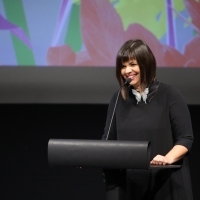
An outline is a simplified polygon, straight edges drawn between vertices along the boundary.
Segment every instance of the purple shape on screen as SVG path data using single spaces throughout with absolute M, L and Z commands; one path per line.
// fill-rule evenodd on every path
M 63 17 L 65 12 L 65 8 L 67 5 L 69 0 L 63 0 L 61 8 L 59 15 L 59 21 L 61 21 Z
M 71 10 L 72 2 L 72 0 L 63 0 L 62 3 L 57 22 L 55 31 L 53 39 L 52 46 L 56 46 L 58 42 L 60 35 L 64 25 L 65 21 L 66 18 L 70 16 L 69 15 Z
M 32 49 L 31 44 L 27 36 L 26 37 L 26 33 L 23 30 L 23 29 L 13 24 L 6 19 L 0 14 L 0 30 L 7 30 L 11 31 L 14 35 L 22 41 L 31 49 Z
M 167 16 L 168 32 L 168 45 L 174 47 L 174 49 L 176 45 L 175 44 L 175 34 L 174 30 L 173 17 L 172 2 L 171 0 L 166 0 L 167 4 Z

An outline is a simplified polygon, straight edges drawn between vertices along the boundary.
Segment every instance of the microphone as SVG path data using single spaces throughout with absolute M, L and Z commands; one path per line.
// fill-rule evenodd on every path
M 111 119 L 109 126 L 108 131 L 106 138 L 107 141 L 110 133 L 110 129 L 112 124 L 113 119 L 117 104 L 120 92 L 122 87 L 126 85 L 129 85 L 131 81 L 131 78 L 127 78 L 129 79 L 126 79 L 124 83 L 120 88 L 118 92 L 114 107 Z
M 120 89 L 125 85 L 129 85 L 131 81 L 131 78 L 127 78 L 129 79 L 126 79 L 124 83 L 120 88 Z

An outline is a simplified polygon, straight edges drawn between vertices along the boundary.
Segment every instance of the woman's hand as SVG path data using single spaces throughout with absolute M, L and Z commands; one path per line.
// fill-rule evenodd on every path
M 170 164 L 166 157 L 161 155 L 158 155 L 154 157 L 150 163 L 150 164 L 155 165 L 162 165 L 171 164 L 171 162 Z

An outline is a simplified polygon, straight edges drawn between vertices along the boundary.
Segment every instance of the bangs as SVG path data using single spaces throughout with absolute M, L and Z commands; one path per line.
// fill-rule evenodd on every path
M 131 60 L 136 60 L 136 58 L 135 51 L 130 48 L 128 49 L 127 49 L 123 51 L 120 52 L 122 53 L 118 55 L 118 61 L 122 62 L 120 63 L 122 64 Z

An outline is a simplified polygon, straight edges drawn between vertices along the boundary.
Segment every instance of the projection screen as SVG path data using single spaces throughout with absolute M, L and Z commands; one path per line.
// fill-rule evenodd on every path
M 108 103 L 113 93 L 119 89 L 115 76 L 115 58 L 119 49 L 124 42 L 130 39 L 142 39 L 150 46 L 157 60 L 157 80 L 176 86 L 182 93 L 188 104 L 200 104 L 200 82 L 199 78 L 200 72 L 200 2 L 193 0 L 165 0 L 161 1 L 153 0 L 136 1 L 118 0 L 56 0 L 43 1 L 27 0 L 0 0 L 0 103 Z

